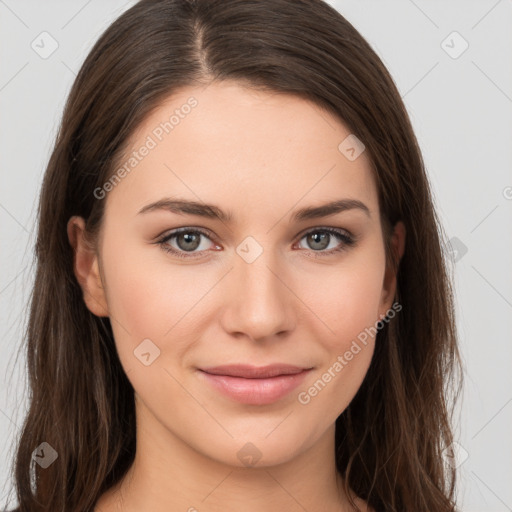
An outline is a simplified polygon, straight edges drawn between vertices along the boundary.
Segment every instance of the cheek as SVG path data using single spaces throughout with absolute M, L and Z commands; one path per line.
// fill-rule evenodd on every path
M 355 274 L 344 280 L 341 292 L 339 292 L 340 299 L 339 299 L 337 312 L 333 312 L 335 315 L 335 329 L 339 332 L 351 338 L 355 337 L 366 328 L 374 324 L 378 319 L 379 305 L 381 296 L 382 288 L 380 284 L 381 274 L 377 269 L 368 269 L 363 273 Z
M 329 351 L 344 351 L 346 345 L 367 328 L 374 325 L 379 318 L 379 306 L 381 299 L 384 269 L 378 249 L 368 258 L 354 259 L 341 264 L 335 269 L 329 268 L 324 279 L 319 279 L 315 276 L 302 282 L 302 294 L 307 298 L 306 303 L 316 315 L 323 326 L 323 332 L 319 339 L 327 339 Z
M 133 355 L 133 350 L 145 339 L 150 339 L 162 351 L 161 340 L 165 332 L 172 328 L 181 310 L 182 299 L 179 290 L 183 284 L 167 278 L 146 258 L 141 250 L 131 246 L 125 241 L 116 243 L 115 234 L 103 248 L 103 265 L 106 282 L 107 300 L 111 322 L 120 357 L 129 368 L 134 362 L 128 357 Z M 124 251 L 118 251 L 116 247 L 123 247 Z
M 157 247 L 130 247 L 124 242 L 125 250 L 123 254 L 116 254 L 114 243 L 104 249 L 103 263 L 107 287 L 107 298 L 112 327 L 120 359 L 127 372 L 134 366 L 138 368 L 140 364 L 134 357 L 134 352 L 144 340 L 149 339 L 160 350 L 156 366 L 174 367 L 180 361 L 181 357 L 201 336 L 200 332 L 204 312 L 202 300 L 214 286 L 219 277 L 214 271 L 200 271 L 192 265 L 180 265 L 166 262 L 164 253 Z M 198 280 L 198 272 L 202 274 Z
M 179 307 L 180 299 L 177 290 L 179 283 L 169 283 L 168 279 L 157 273 L 153 272 L 147 264 L 138 263 L 131 259 L 127 258 L 117 264 L 105 268 L 108 279 L 108 300 L 109 312 L 116 322 L 126 327 L 133 337 L 153 337 L 158 338 L 173 325 L 174 313 Z
M 306 282 L 304 290 L 309 289 L 309 299 L 308 304 L 321 321 L 314 337 L 321 342 L 324 353 L 322 365 L 301 389 L 303 395 L 298 397 L 298 402 L 309 408 L 312 414 L 328 414 L 327 421 L 333 421 L 348 405 L 356 393 L 365 377 L 373 356 L 376 331 L 384 270 L 384 257 L 376 245 L 375 250 L 366 252 L 367 256 L 340 266 L 336 272 L 330 272 L 328 280 L 323 280 L 314 287 Z
M 346 409 L 360 388 L 369 368 L 375 345 L 371 342 L 364 344 L 357 342 L 348 344 L 346 351 L 338 353 L 313 375 L 311 379 L 300 389 L 297 395 L 297 401 L 302 413 L 316 424 L 312 426 L 318 433 L 322 432 L 326 425 L 330 425 L 334 423 L 339 415 Z M 315 422 L 312 418 L 321 418 L 321 422 Z M 346 357 L 350 353 L 350 360 Z
M 373 356 L 375 344 L 375 325 L 378 319 L 378 307 L 381 289 L 378 285 L 381 274 L 377 266 L 363 273 L 342 273 L 337 280 L 333 279 L 328 286 L 323 287 L 323 292 L 315 294 L 312 309 L 322 312 L 321 319 L 330 329 L 327 335 L 325 327 L 316 331 L 315 338 L 321 342 L 324 354 L 321 365 L 299 391 L 297 397 L 300 407 L 304 407 L 310 417 L 324 418 L 316 428 L 320 429 L 333 422 L 344 411 L 358 391 L 366 375 Z

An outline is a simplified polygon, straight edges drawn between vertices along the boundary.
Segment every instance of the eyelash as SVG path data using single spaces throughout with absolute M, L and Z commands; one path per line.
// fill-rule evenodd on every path
M 343 243 L 335 249 L 318 251 L 310 250 L 313 254 L 312 258 L 327 257 L 342 252 L 348 249 L 356 243 L 356 238 L 344 231 L 333 228 L 315 228 L 303 234 L 299 240 L 313 233 L 327 233 L 334 236 Z M 194 228 L 184 227 L 176 230 L 166 235 L 156 242 L 165 252 L 170 253 L 180 258 L 187 259 L 191 259 L 201 257 L 200 254 L 205 251 L 200 251 L 196 253 L 188 253 L 185 251 L 177 250 L 169 246 L 167 242 L 181 233 L 189 233 L 200 234 L 210 239 L 210 233 L 200 228 Z

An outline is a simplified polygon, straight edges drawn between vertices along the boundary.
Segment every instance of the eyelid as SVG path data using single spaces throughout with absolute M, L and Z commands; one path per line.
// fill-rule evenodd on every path
M 191 225 L 192 226 L 186 226 L 172 229 L 166 231 L 157 237 L 159 239 L 168 238 L 174 235 L 178 234 L 182 232 L 198 232 L 206 236 L 211 237 L 213 236 L 213 232 L 206 228 L 199 227 Z
M 295 238 L 303 237 L 311 232 L 321 231 L 336 232 L 346 235 L 351 238 L 355 238 L 355 235 L 350 231 L 345 228 L 336 227 L 332 226 L 326 226 L 319 225 L 306 228 L 298 234 Z

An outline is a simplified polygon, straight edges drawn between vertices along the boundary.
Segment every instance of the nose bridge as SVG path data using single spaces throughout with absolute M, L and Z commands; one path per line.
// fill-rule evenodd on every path
M 227 300 L 228 306 L 227 323 L 224 327 L 232 332 L 242 332 L 254 339 L 268 337 L 290 328 L 293 323 L 292 312 L 292 294 L 282 281 L 286 279 L 280 268 L 280 263 L 274 251 L 270 248 L 265 248 L 252 237 L 247 237 L 237 246 L 234 266 L 232 277 L 234 284 L 234 294 Z

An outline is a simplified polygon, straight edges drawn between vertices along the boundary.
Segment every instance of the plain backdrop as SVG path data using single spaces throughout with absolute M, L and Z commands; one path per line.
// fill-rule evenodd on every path
M 512 337 L 512 56 L 512 0 L 340 0 L 331 2 L 366 38 L 389 69 L 401 93 L 420 143 L 433 189 L 435 202 L 452 250 L 461 348 L 466 369 L 464 394 L 455 424 L 457 457 L 451 463 L 459 465 L 458 509 L 469 512 L 512 512 Z M 12 483 L 11 464 L 16 441 L 28 405 L 24 353 L 19 350 L 33 274 L 32 258 L 37 197 L 66 97 L 77 72 L 90 48 L 107 26 L 134 1 L 64 0 L 0 0 L 0 163 L 0 382 L 0 508 L 15 506 L 8 498 Z M 46 38 L 44 48 L 52 55 L 41 55 L 41 38 Z

